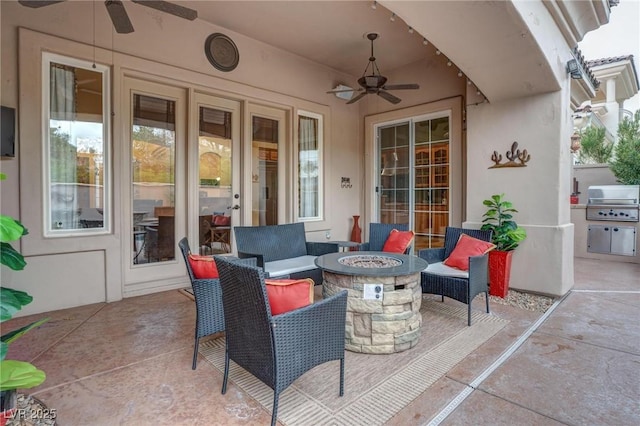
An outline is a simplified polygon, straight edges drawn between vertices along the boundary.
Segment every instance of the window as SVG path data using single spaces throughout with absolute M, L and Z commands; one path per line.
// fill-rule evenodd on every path
M 62 236 L 71 233 L 103 233 L 109 230 L 109 140 L 109 78 L 109 67 L 46 53 L 43 56 L 43 96 L 46 125 L 48 129 L 45 138 L 44 158 L 45 198 L 45 236 Z
M 322 116 L 317 114 L 305 112 L 298 113 L 298 219 L 302 221 L 311 220 L 318 220 L 322 219 L 322 206 L 321 202 L 322 186 L 322 151 L 323 125 Z

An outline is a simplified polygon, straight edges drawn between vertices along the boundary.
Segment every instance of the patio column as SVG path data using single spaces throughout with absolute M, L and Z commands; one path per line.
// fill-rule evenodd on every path
M 465 227 L 480 228 L 485 210 L 482 201 L 494 194 L 504 193 L 507 200 L 511 201 L 519 212 L 515 214 L 515 221 L 526 229 L 528 237 L 514 252 L 510 288 L 562 296 L 573 286 L 573 249 L 574 226 L 570 221 L 570 189 L 571 163 L 570 140 L 572 125 L 569 103 L 569 81 L 560 91 L 467 107 L 468 128 L 466 157 L 467 161 L 466 193 L 467 209 Z M 506 155 L 514 141 L 518 143 L 518 149 L 527 151 L 531 156 L 525 167 L 488 168 L 493 165 L 492 156 L 494 151 L 502 155 L 502 163 L 507 162 Z

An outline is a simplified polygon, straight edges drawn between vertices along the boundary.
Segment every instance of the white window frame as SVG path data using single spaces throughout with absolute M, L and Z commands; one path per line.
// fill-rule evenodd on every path
M 43 229 L 44 237 L 53 238 L 61 237 L 106 234 L 111 233 L 111 206 L 112 202 L 111 169 L 111 96 L 110 83 L 111 79 L 109 66 L 47 52 L 42 52 L 42 128 L 43 142 L 42 146 L 43 212 Z M 51 63 L 55 63 L 102 73 L 102 103 L 103 119 L 102 123 L 103 153 L 102 163 L 103 167 L 103 217 L 104 223 L 102 228 L 81 228 L 57 230 L 53 228 L 51 206 L 50 145 L 50 69 Z
M 310 222 L 323 221 L 324 219 L 324 137 L 324 115 L 304 110 L 297 110 L 296 123 L 296 137 L 294 170 L 295 176 L 295 213 L 297 222 Z M 300 217 L 300 212 L 299 208 L 300 202 L 299 198 L 300 190 L 299 156 L 300 155 L 299 124 L 300 116 L 318 120 L 318 133 L 317 138 L 318 144 L 317 148 L 318 154 L 318 181 L 317 196 L 318 215 L 311 217 Z

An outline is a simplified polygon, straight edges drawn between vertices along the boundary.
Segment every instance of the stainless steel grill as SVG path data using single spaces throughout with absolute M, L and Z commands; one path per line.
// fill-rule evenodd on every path
M 640 185 L 604 185 L 602 186 L 592 186 L 588 188 L 588 201 L 586 209 L 586 220 L 608 221 L 639 222 L 640 202 Z

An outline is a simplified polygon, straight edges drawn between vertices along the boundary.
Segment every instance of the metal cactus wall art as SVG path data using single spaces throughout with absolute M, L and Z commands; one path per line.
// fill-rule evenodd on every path
M 518 148 L 518 143 L 514 141 L 509 152 L 508 150 L 505 155 L 508 161 L 504 163 L 501 163 L 503 156 L 496 151 L 493 152 L 491 159 L 495 164 L 489 167 L 489 169 L 495 168 L 512 167 L 527 167 L 526 163 L 530 160 L 531 156 L 525 148 L 522 152 Z

